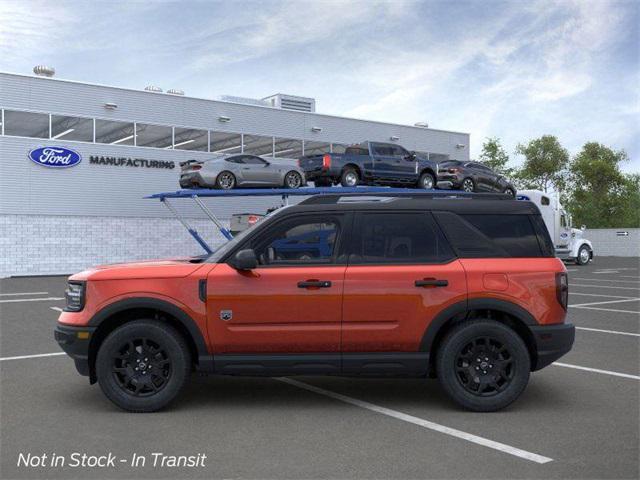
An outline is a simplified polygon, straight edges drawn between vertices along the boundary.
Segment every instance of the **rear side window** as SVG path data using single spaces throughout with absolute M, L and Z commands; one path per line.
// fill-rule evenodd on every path
M 350 263 L 359 264 L 407 264 L 444 263 L 454 258 L 453 252 L 430 214 L 422 212 L 396 213 L 362 213 L 357 216 L 350 251 Z
M 445 230 L 449 239 L 460 256 L 470 258 L 493 257 L 535 257 L 548 256 L 541 246 L 538 235 L 529 215 L 512 215 L 478 214 L 457 215 L 450 212 L 437 212 L 436 217 Z
M 549 233 L 547 228 L 540 214 L 536 215 L 531 215 L 530 218 L 531 220 L 537 235 L 539 244 L 542 251 L 542 255 L 546 257 L 555 257 L 555 249 Z

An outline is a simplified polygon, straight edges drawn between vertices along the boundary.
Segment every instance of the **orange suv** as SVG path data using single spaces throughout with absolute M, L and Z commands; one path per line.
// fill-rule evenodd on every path
M 525 390 L 531 372 L 545 367 L 569 351 L 574 341 L 574 325 L 565 323 L 568 295 L 567 275 L 563 263 L 555 257 L 553 246 L 536 205 L 503 195 L 467 195 L 456 198 L 418 192 L 410 196 L 333 194 L 311 197 L 297 205 L 281 208 L 207 257 L 155 261 L 97 267 L 70 277 L 66 294 L 67 305 L 54 332 L 57 342 L 74 359 L 78 371 L 98 384 L 109 399 L 123 409 L 138 412 L 160 410 L 176 397 L 193 371 L 227 375 L 270 376 L 315 375 L 423 377 L 437 376 L 448 395 L 462 407 L 476 411 L 494 411 L 508 406 Z

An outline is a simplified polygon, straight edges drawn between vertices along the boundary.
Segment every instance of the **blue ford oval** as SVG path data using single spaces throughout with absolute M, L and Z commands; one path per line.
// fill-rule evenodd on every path
M 46 167 L 57 168 L 67 168 L 72 167 L 80 163 L 82 159 L 81 155 L 73 150 L 62 147 L 54 147 L 49 146 L 45 147 L 41 147 L 31 150 L 28 155 L 29 159 L 35 163 Z

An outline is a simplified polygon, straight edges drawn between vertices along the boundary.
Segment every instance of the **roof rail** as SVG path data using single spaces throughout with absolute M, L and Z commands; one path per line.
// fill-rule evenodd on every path
M 414 190 L 409 192 L 381 192 L 369 193 L 365 192 L 351 193 L 330 193 L 319 195 L 315 195 L 300 202 L 299 205 L 323 204 L 331 204 L 351 202 L 355 203 L 376 202 L 380 202 L 387 201 L 394 198 L 416 199 L 433 199 L 437 200 L 442 199 L 479 200 L 513 200 L 514 198 L 507 194 L 475 193 L 444 191 L 418 191 Z

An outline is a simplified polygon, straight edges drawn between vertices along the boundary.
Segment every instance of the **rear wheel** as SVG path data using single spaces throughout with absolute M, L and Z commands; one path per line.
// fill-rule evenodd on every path
M 289 171 L 285 176 L 284 183 L 284 187 L 292 189 L 296 189 L 301 187 L 303 182 L 302 177 L 297 171 Z
M 234 174 L 228 171 L 223 171 L 217 176 L 216 181 L 216 187 L 220 189 L 226 190 L 233 189 L 236 185 L 236 179 Z
M 466 192 L 474 192 L 475 190 L 475 184 L 472 178 L 465 178 L 462 183 L 461 189 Z
M 435 186 L 435 179 L 433 175 L 431 173 L 425 172 L 420 177 L 418 182 L 417 187 L 421 189 L 433 189 Z
M 107 336 L 99 348 L 96 360 L 96 372 L 99 385 L 106 396 L 115 404 L 122 409 L 135 412 L 152 412 L 167 406 L 181 391 L 190 375 L 191 367 L 191 359 L 189 350 L 182 335 L 172 327 L 158 321 L 145 319 L 130 322 L 116 329 Z
M 495 411 L 504 408 L 517 399 L 524 390 L 528 382 L 531 364 L 527 348 L 520 336 L 513 330 L 505 325 L 493 320 L 474 320 L 462 323 L 448 333 L 439 347 L 436 366 L 439 380 L 447 394 L 462 407 L 474 411 Z
M 584 265 L 588 264 L 591 259 L 591 254 L 589 249 L 586 245 L 582 245 L 579 250 L 576 259 L 576 263 L 579 265 Z
M 344 169 L 341 176 L 341 185 L 344 187 L 354 187 L 358 185 L 360 179 L 357 171 L 350 167 Z

